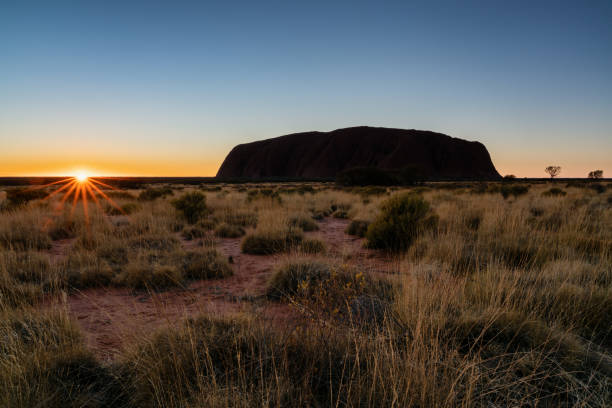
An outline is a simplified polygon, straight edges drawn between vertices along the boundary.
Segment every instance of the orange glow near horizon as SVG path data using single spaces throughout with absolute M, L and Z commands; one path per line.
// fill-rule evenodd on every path
M 75 175 L 64 179 L 43 185 L 30 187 L 29 190 L 40 190 L 57 184 L 58 188 L 52 191 L 45 197 L 41 200 L 46 201 L 57 195 L 63 194 L 56 204 L 55 208 L 55 212 L 62 211 L 66 203 L 70 203 L 70 215 L 73 216 L 79 200 L 81 201 L 86 224 L 89 225 L 89 204 L 91 199 L 100 212 L 103 210 L 100 202 L 100 198 L 124 215 L 124 212 L 99 186 L 109 189 L 120 190 L 95 178 L 87 175 L 85 172 L 80 172 Z

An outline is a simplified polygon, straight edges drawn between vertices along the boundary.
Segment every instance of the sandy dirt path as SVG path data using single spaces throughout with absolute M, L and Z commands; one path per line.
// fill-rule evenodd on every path
M 175 289 L 157 293 L 135 292 L 128 288 L 98 288 L 79 291 L 59 301 L 52 303 L 52 307 L 63 307 L 77 321 L 85 336 L 87 344 L 102 358 L 111 359 L 121 348 L 147 336 L 159 328 L 178 324 L 186 317 L 206 313 L 218 316 L 225 316 L 242 313 L 248 313 L 277 324 L 293 324 L 300 319 L 299 313 L 285 304 L 267 301 L 264 296 L 266 285 L 276 264 L 287 258 L 287 254 L 266 256 L 244 254 L 240 252 L 240 239 L 217 239 L 216 248 L 224 255 L 233 259 L 234 275 L 229 278 L 191 282 L 187 288 Z M 398 265 L 377 252 L 363 249 L 363 240 L 343 233 L 349 221 L 340 219 L 326 218 L 319 223 L 320 230 L 305 234 L 309 237 L 321 239 L 326 243 L 329 255 L 346 263 L 357 265 L 369 272 L 377 274 L 392 274 Z M 53 250 L 61 257 L 60 248 L 70 250 L 70 245 L 66 241 Z M 183 243 L 187 250 L 197 245 L 197 241 L 189 241 Z

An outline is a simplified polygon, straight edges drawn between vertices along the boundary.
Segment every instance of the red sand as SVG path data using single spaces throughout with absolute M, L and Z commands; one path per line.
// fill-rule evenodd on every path
M 127 288 L 100 288 L 84 290 L 67 297 L 63 303 L 54 303 L 52 307 L 66 307 L 71 316 L 79 323 L 88 344 L 102 358 L 112 358 L 122 347 L 148 335 L 158 328 L 179 323 L 183 318 L 204 313 L 222 316 L 247 312 L 274 323 L 287 323 L 300 318 L 299 313 L 287 305 L 268 301 L 262 296 L 265 292 L 266 285 L 275 265 L 288 255 L 261 256 L 242 254 L 240 250 L 241 239 L 219 239 L 215 247 L 224 254 L 233 258 L 234 275 L 226 279 L 195 281 L 184 289 L 176 289 L 155 293 L 137 293 Z M 317 237 L 326 242 L 329 253 L 337 255 L 339 260 L 345 258 L 345 263 L 358 264 L 375 273 L 391 273 L 396 266 L 392 261 L 362 247 L 364 240 L 346 235 L 344 231 L 348 224 L 347 220 L 328 218 L 319 223 L 320 231 L 306 233 L 310 237 Z M 70 250 L 71 242 L 58 242 L 51 250 L 54 256 L 62 256 L 61 252 Z M 185 241 L 184 246 L 189 249 L 197 245 L 197 241 Z

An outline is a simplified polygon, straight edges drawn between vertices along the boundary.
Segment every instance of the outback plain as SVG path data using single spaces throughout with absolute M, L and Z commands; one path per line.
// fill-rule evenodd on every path
M 419 183 L 411 186 L 343 186 L 332 183 L 254 183 L 156 184 L 118 188 L 104 180 L 82 178 L 63 185 L 0 187 L 0 407 L 54 407 L 349 406 L 444 407 L 563 406 L 606 407 L 612 402 L 612 187 L 608 181 L 524 181 Z

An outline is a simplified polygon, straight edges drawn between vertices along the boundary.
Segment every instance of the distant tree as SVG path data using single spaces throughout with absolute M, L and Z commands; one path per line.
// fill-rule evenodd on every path
M 545 168 L 546 173 L 547 173 L 550 175 L 551 179 L 559 175 L 561 171 L 561 166 L 549 166 Z
M 588 173 L 588 178 L 593 179 L 601 179 L 603 176 L 603 170 L 595 170 Z
M 513 174 L 508 174 L 503 177 L 504 182 L 505 181 L 508 181 L 516 179 L 516 176 Z

